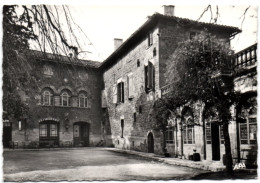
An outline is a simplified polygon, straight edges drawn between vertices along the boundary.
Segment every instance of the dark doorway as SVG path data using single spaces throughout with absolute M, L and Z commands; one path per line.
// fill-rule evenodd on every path
M 4 122 L 3 125 L 3 137 L 2 135 L 3 147 L 5 148 L 9 148 L 10 146 L 10 141 L 12 141 L 12 124 L 9 122 Z
M 212 160 L 216 160 L 216 161 L 220 160 L 220 142 L 219 125 L 212 123 L 211 126 L 211 130 L 212 146 Z
M 78 122 L 74 123 L 74 133 L 73 131 L 74 137 L 74 146 L 82 147 L 82 146 L 84 147 L 89 146 L 89 124 L 85 122 Z
M 153 134 L 150 132 L 148 135 L 148 153 L 154 153 L 154 141 Z

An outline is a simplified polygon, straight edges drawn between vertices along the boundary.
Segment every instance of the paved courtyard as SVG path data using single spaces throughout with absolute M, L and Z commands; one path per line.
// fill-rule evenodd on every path
M 3 169 L 4 173 L 4 181 L 22 181 L 20 182 L 29 181 L 71 181 L 94 180 L 176 180 L 189 179 L 201 173 L 205 173 L 206 171 L 184 167 L 163 164 L 163 163 L 146 160 L 140 157 L 133 155 L 128 155 L 115 152 L 109 151 L 104 148 L 79 148 L 81 149 L 57 150 L 44 150 L 36 151 L 24 150 L 4 151 L 3 155 L 4 159 L 4 165 Z

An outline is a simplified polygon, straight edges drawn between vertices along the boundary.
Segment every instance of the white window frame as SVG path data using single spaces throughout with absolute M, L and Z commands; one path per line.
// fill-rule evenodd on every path
M 67 108 L 70 104 L 69 105 L 70 101 L 70 94 L 69 96 L 68 92 L 64 91 L 66 92 L 62 92 L 61 97 L 61 106 L 67 106 Z M 63 101 L 64 103 L 63 99 L 65 99 L 67 101 L 67 105 L 64 105 Z
M 42 100 L 42 104 L 48 106 L 52 104 L 52 96 L 53 96 L 51 92 L 47 90 L 45 90 L 44 92 L 43 90 L 42 97 L 43 97 Z M 47 98 L 47 103 L 46 101 Z
M 81 93 L 80 93 L 78 97 L 78 107 L 87 108 L 88 106 L 88 99 L 85 94 Z M 83 106 L 81 106 L 81 102 L 83 99 Z

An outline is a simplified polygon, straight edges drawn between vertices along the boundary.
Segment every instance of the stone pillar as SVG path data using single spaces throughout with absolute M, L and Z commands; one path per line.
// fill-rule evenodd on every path
M 60 106 L 60 96 L 54 96 L 54 106 Z
M 72 102 L 71 100 L 71 106 L 74 107 L 78 107 L 78 97 L 73 97 L 75 96 L 71 97 Z

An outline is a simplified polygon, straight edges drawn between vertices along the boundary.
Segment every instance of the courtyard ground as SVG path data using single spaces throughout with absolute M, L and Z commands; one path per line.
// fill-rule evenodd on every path
M 4 151 L 3 155 L 4 159 L 3 165 L 4 176 L 4 180 L 9 182 L 18 181 L 22 182 L 29 181 L 72 181 L 95 180 L 182 180 L 190 179 L 200 174 L 208 172 L 208 171 L 173 165 L 169 165 L 157 161 L 149 160 L 139 156 L 111 151 L 104 148 L 80 148 L 78 149 L 38 150 L 12 150 Z

